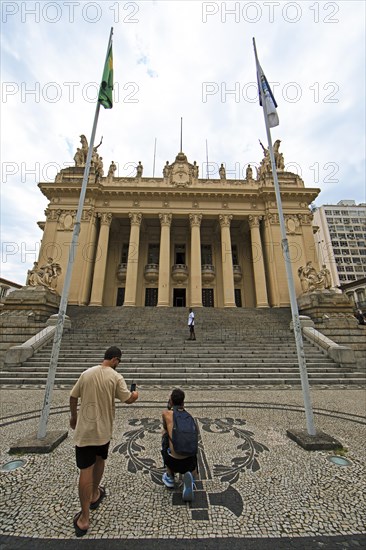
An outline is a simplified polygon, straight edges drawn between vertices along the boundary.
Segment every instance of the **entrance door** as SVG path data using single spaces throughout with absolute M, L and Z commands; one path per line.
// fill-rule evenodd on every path
M 145 299 L 145 306 L 150 306 L 154 307 L 157 305 L 158 297 L 158 288 L 146 288 Z
M 124 302 L 125 292 L 125 288 L 120 288 L 122 287 L 118 288 L 117 297 L 117 301 L 116 305 L 118 306 L 122 306 Z
M 235 297 L 235 303 L 237 307 L 242 307 L 242 300 L 241 293 L 241 289 L 234 289 Z
M 204 307 L 214 307 L 214 293 L 213 289 L 209 289 L 206 288 L 202 289 L 202 303 Z
M 186 289 L 173 289 L 173 306 L 176 307 L 186 307 Z

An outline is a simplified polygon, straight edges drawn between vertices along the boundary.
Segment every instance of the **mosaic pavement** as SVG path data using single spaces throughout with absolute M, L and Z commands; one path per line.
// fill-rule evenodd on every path
M 161 483 L 162 463 L 159 446 L 161 437 L 160 417 L 169 393 L 166 388 L 142 388 L 139 401 L 133 406 L 117 405 L 115 428 L 103 482 L 108 495 L 98 510 L 92 513 L 90 530 L 77 546 L 88 545 L 93 548 L 169 548 L 173 538 L 175 548 L 266 548 L 328 549 L 361 548 L 366 544 L 365 451 L 366 429 L 364 389 L 312 389 L 315 426 L 343 442 L 350 465 L 342 468 L 329 461 L 329 452 L 304 450 L 286 436 L 286 428 L 305 428 L 301 391 L 297 389 L 247 389 L 227 390 L 186 388 L 187 408 L 197 418 L 200 430 L 199 453 L 199 477 L 194 503 L 182 503 L 180 480 L 173 490 L 166 489 Z M 3 549 L 60 548 L 76 548 L 72 518 L 80 508 L 77 492 L 78 471 L 75 464 L 71 429 L 68 438 L 49 455 L 23 455 L 26 465 L 18 470 L 0 473 L 1 493 L 1 542 Z M 1 428 L 0 465 L 16 458 L 8 454 L 9 446 L 19 438 L 37 430 L 44 390 L 6 389 L 1 392 Z M 68 390 L 54 390 L 49 430 L 68 428 Z

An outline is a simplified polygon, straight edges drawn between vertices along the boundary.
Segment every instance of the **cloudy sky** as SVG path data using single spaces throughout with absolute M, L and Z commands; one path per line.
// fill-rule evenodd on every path
M 47 201 L 36 186 L 39 181 L 53 181 L 57 170 L 71 164 L 81 133 L 90 136 L 95 109 L 97 85 L 101 78 L 110 28 L 114 27 L 115 104 L 112 110 L 101 109 L 96 142 L 103 136 L 101 151 L 106 171 L 112 159 L 118 164 L 118 176 L 131 176 L 139 159 L 144 166 L 144 176 L 153 176 L 154 143 L 157 139 L 155 176 L 161 176 L 165 160 L 173 161 L 180 148 L 180 118 L 183 117 L 183 149 L 190 162 L 197 161 L 201 175 L 206 175 L 206 139 L 211 178 L 217 177 L 218 165 L 225 163 L 228 178 L 241 178 L 247 164 L 258 165 L 262 157 L 258 139 L 267 144 L 262 111 L 258 105 L 252 37 L 256 38 L 259 58 L 277 100 L 280 125 L 272 130 L 272 140 L 280 139 L 287 169 L 300 174 L 308 187 L 318 187 L 322 190 L 315 204 L 335 203 L 345 198 L 365 203 L 365 3 L 361 1 L 242 2 L 158 1 L 114 2 L 60 1 L 1 1 L 1 73 L 2 85 L 1 108 L 1 276 L 24 285 L 27 271 L 37 259 L 41 234 L 36 222 L 43 219 Z

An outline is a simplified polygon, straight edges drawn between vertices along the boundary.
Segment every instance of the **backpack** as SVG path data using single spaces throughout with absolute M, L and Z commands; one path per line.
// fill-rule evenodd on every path
M 172 441 L 175 451 L 179 454 L 187 457 L 196 455 L 198 450 L 198 431 L 196 423 L 192 416 L 187 411 L 174 409 L 173 412 L 173 418 Z

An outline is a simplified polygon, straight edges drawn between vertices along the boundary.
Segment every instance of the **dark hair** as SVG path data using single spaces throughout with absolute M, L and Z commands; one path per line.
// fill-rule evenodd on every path
M 115 346 L 111 346 L 105 351 L 104 358 L 106 360 L 110 360 L 114 358 L 118 358 L 120 359 L 122 354 L 121 349 Z
M 183 405 L 185 397 L 185 395 L 184 391 L 178 388 L 177 388 L 173 390 L 171 394 L 171 401 L 173 406 L 178 406 Z

